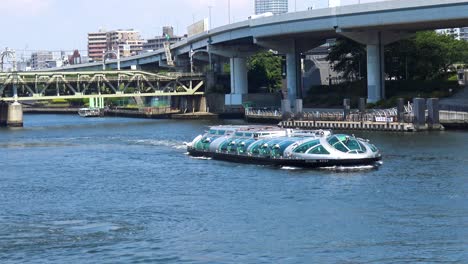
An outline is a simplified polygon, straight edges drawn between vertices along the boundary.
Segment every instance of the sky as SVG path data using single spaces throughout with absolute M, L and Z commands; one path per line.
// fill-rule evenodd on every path
M 64 50 L 70 51 L 76 49 L 82 50 L 86 55 L 87 37 L 87 32 L 95 32 L 101 29 L 111 30 L 116 29 L 134 29 L 140 31 L 143 38 L 158 36 L 162 34 L 162 26 L 169 25 L 173 26 L 177 34 L 185 35 L 187 26 L 208 16 L 209 12 L 208 6 L 212 6 L 212 26 L 217 27 L 228 23 L 228 0 L 78 0 L 74 1 L 68 0 L 0 0 L 0 13 L 3 25 L 1 28 L 0 49 L 8 47 L 16 50 L 19 58 L 24 50 L 34 51 L 39 50 L 49 50 L 53 51 Z M 231 21 L 236 22 L 247 19 L 247 17 L 254 13 L 254 0 L 231 0 Z M 289 0 L 289 11 L 295 11 L 306 10 L 310 5 L 322 6 L 329 0 Z M 346 1 L 358 1 L 356 0 L 342 0 Z

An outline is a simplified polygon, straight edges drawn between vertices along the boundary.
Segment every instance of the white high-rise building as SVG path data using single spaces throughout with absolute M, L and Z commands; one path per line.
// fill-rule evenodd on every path
M 455 39 L 460 40 L 468 41 L 468 27 L 463 27 L 461 28 L 452 28 L 442 29 L 436 30 L 437 33 L 442 34 L 453 36 Z
M 255 0 L 255 14 L 257 15 L 265 13 L 270 12 L 276 15 L 276 14 L 287 13 L 288 11 L 288 0 Z

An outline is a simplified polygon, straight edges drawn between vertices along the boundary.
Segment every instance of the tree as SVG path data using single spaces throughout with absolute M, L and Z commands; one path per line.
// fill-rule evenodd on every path
M 251 57 L 248 61 L 248 71 L 249 87 L 254 91 L 258 91 L 261 87 L 265 87 L 271 92 L 281 88 L 281 82 L 282 78 L 281 69 L 281 58 L 270 52 L 261 52 Z
M 450 67 L 456 63 L 460 63 L 464 64 L 468 63 L 468 42 L 457 40 L 451 36 L 438 34 L 433 31 L 417 32 L 413 37 L 390 44 L 385 47 L 385 70 L 388 78 L 401 80 L 402 79 L 427 80 L 438 79 L 446 77 Z M 363 77 L 367 71 L 366 54 L 365 46 L 345 38 L 337 40 L 337 45 L 333 47 L 328 57 L 329 61 L 334 64 L 334 70 L 342 73 L 344 78 L 351 80 L 360 73 Z
M 328 61 L 333 64 L 333 69 L 337 72 L 342 73 L 343 78 L 351 80 L 354 79 L 365 77 L 367 76 L 366 67 L 366 50 L 364 46 L 352 40 L 346 38 L 342 38 L 337 40 L 336 45 L 332 47 L 328 56 L 327 57 Z

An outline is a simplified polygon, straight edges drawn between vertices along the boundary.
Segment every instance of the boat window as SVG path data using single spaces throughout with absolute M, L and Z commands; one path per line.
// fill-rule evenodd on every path
M 320 142 L 319 140 L 313 140 L 308 142 L 307 142 L 294 149 L 293 153 L 306 153 L 307 151 L 308 150 L 317 145 L 321 143 Z
M 265 143 L 267 142 L 264 140 L 259 140 L 257 141 L 253 144 L 251 146 L 249 152 L 251 154 L 258 154 L 260 153 L 259 150 L 261 146 Z
M 218 130 L 217 133 L 219 135 L 225 135 L 226 131 L 224 130 Z
M 378 150 L 375 145 L 371 144 L 369 144 L 371 148 L 372 151 L 374 152 L 378 152 Z
M 339 151 L 351 154 L 361 154 L 366 152 L 366 149 L 364 145 L 355 138 L 351 136 L 345 135 L 334 135 L 327 139 L 328 143 L 333 147 Z
M 245 135 L 241 132 L 237 132 L 236 131 L 235 136 L 240 137 L 244 136 Z
M 252 137 L 252 133 L 245 133 L 245 137 Z
M 232 141 L 233 140 L 229 139 L 224 141 L 219 145 L 218 150 L 221 151 L 225 152 L 228 151 L 228 148 Z
M 203 137 L 202 139 L 195 144 L 195 149 L 200 150 L 208 150 L 210 145 L 216 138 L 217 137 Z
M 323 155 L 327 155 L 331 154 L 321 145 L 319 145 L 315 147 L 306 154 L 316 154 Z
M 289 140 L 287 141 L 283 141 L 279 143 L 274 146 L 273 147 L 271 153 L 273 157 L 280 157 L 284 156 L 284 151 L 290 146 L 294 143 L 296 142 L 294 141 Z
M 209 133 L 211 135 L 216 135 L 217 133 L 217 131 L 215 130 L 210 130 Z
M 257 142 L 253 139 L 248 139 L 246 140 L 239 140 L 237 144 L 237 149 L 238 153 L 242 154 L 247 152 L 247 150 L 251 144 L 252 145 L 255 142 Z

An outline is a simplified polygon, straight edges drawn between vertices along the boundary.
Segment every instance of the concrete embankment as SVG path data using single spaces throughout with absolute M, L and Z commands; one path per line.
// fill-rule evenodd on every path
M 192 112 L 184 114 L 177 110 L 168 109 L 146 108 L 141 109 L 105 109 L 103 114 L 104 116 L 115 117 L 143 118 L 156 119 L 216 119 L 220 116 L 217 114 L 202 112 Z M 36 108 L 28 107 L 24 109 L 24 113 L 33 114 L 64 114 L 77 115 L 79 108 Z

